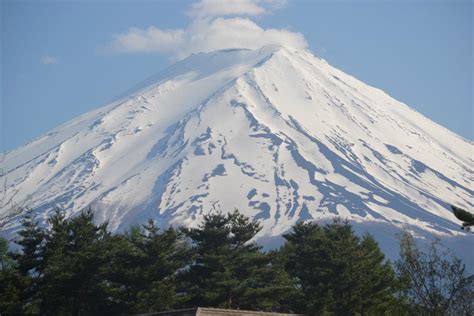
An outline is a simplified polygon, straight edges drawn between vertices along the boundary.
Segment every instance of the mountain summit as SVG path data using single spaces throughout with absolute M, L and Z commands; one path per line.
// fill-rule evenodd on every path
M 337 216 L 359 223 L 377 223 L 397 227 L 404 225 L 438 236 L 462 235 L 458 222 L 449 209 L 449 204 L 472 209 L 473 143 L 460 137 L 378 90 L 344 73 L 306 51 L 273 46 L 255 50 L 234 49 L 193 55 L 173 65 L 129 92 L 127 96 L 70 121 L 33 141 L 5 154 L 2 166 L 7 183 L 6 196 L 14 196 L 14 202 L 32 208 L 44 219 L 57 207 L 72 216 L 91 205 L 99 221 L 108 220 L 112 229 L 119 230 L 151 218 L 163 225 L 197 225 L 208 212 L 237 208 L 246 215 L 260 220 L 264 227 L 260 234 L 262 238 L 281 235 L 299 220 L 322 220 Z M 16 231 L 21 215 L 11 213 L 11 207 L 4 207 L 0 212 L 4 231 Z

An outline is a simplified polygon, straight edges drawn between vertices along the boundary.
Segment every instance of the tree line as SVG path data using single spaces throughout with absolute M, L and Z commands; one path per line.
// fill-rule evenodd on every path
M 402 234 L 400 240 L 400 259 L 392 264 L 386 259 L 377 242 L 369 233 L 358 237 L 348 222 L 337 219 L 327 224 L 304 222 L 296 224 L 290 232 L 284 236 L 285 243 L 277 250 L 265 251 L 253 239 L 261 229 L 260 224 L 235 211 L 227 214 L 216 213 L 205 216 L 203 223 L 195 228 L 177 228 L 159 229 L 152 220 L 141 226 L 133 226 L 123 233 L 110 233 L 107 223 L 95 224 L 91 209 L 75 217 L 66 219 L 59 210 L 49 219 L 47 229 L 40 226 L 31 211 L 26 215 L 17 241 L 19 251 L 9 251 L 9 242 L 0 238 L 0 315 L 121 315 L 161 311 L 199 306 L 279 312 L 301 313 L 308 315 L 474 315 L 474 276 L 468 274 L 460 260 L 441 253 L 436 242 L 422 252 L 408 232 Z

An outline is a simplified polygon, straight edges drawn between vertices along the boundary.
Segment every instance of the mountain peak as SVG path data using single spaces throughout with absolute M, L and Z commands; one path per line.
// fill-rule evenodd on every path
M 279 46 L 266 46 L 257 50 L 236 49 L 191 55 L 143 82 L 120 99 L 71 121 L 28 144 L 6 154 L 3 165 L 8 180 L 7 195 L 14 196 L 15 202 L 32 208 L 45 219 L 57 206 L 71 217 L 89 205 L 93 208 L 99 221 L 108 220 L 112 229 L 119 230 L 151 218 L 161 225 L 197 225 L 204 216 L 215 209 L 230 210 L 237 208 L 247 215 L 262 222 L 260 237 L 279 236 L 300 220 L 325 220 L 337 216 L 359 223 L 388 225 L 392 227 L 408 226 L 424 233 L 447 236 L 461 235 L 456 220 L 448 208 L 449 203 L 472 209 L 472 186 L 473 160 L 469 157 L 473 144 L 450 132 L 377 89 L 371 87 L 333 67 L 309 53 Z M 12 232 L 18 229 L 21 214 L 13 214 L 8 207 L 0 210 L 5 230 Z

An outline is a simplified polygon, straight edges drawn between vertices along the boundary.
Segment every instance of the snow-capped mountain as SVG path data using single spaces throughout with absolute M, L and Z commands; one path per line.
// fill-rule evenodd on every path
M 460 137 L 378 90 L 344 73 L 306 51 L 273 46 L 255 50 L 228 50 L 193 55 L 173 65 L 134 89 L 125 97 L 70 121 L 33 141 L 5 154 L 2 164 L 7 185 L 4 195 L 13 196 L 15 203 L 33 208 L 44 219 L 57 207 L 73 216 L 89 205 L 94 209 L 98 220 L 109 220 L 111 229 L 118 230 L 151 218 L 163 225 L 196 225 L 208 212 L 237 208 L 246 215 L 260 220 L 263 225 L 261 238 L 282 235 L 297 221 L 309 219 L 323 220 L 337 215 L 357 223 L 382 224 L 388 227 L 408 226 L 423 232 L 439 236 L 472 238 L 459 230 L 459 224 L 449 209 L 449 203 L 472 210 L 473 203 L 473 143 Z M 4 207 L 0 212 L 4 232 L 17 229 L 21 215 L 11 214 L 11 207 Z

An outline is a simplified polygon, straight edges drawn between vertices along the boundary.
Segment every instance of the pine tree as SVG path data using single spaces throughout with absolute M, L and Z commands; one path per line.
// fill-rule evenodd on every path
M 4 271 L 9 269 L 14 265 L 14 261 L 9 252 L 8 247 L 8 240 L 2 237 L 0 237 L 0 271 Z
M 364 315 L 372 313 L 381 313 L 387 309 L 392 299 L 396 284 L 394 273 L 389 263 L 385 259 L 376 242 L 370 235 L 365 235 L 362 239 L 355 235 L 349 223 L 337 220 L 332 223 L 323 226 L 313 223 L 302 223 L 295 225 L 292 232 L 284 236 L 287 241 L 282 250 L 286 258 L 286 267 L 291 276 L 296 278 L 301 289 L 303 297 L 298 306 L 298 311 L 311 315 L 320 314 L 352 315 L 357 314 Z
M 27 282 L 26 284 L 27 279 L 20 274 L 15 260 L 8 249 L 8 241 L 0 236 L 0 315 L 17 315 L 24 314 L 22 310 L 22 294 L 26 288 Z
M 182 285 L 183 294 L 189 297 L 188 306 L 208 306 L 225 308 L 263 310 L 282 309 L 288 306 L 286 302 L 294 291 L 291 281 L 283 269 L 278 269 L 277 265 L 272 266 L 272 256 L 262 252 L 261 247 L 251 241 L 261 229 L 260 224 L 250 220 L 236 210 L 226 215 L 219 213 L 205 216 L 204 221 L 198 228 L 183 229 L 184 233 L 191 239 L 195 253 L 194 261 L 190 268 L 182 274 Z
M 474 226 L 474 214 L 471 213 L 465 210 L 460 208 L 453 205 L 452 204 L 451 208 L 453 212 L 457 219 L 461 221 L 462 223 L 461 229 L 465 229 L 469 231 L 470 227 Z
M 31 210 L 27 210 L 22 221 L 22 228 L 19 233 L 19 240 L 15 242 L 21 247 L 21 253 L 16 256 L 16 260 L 18 261 L 18 268 L 23 275 L 28 275 L 33 274 L 37 275 L 41 273 L 41 266 L 40 262 L 42 261 L 41 255 L 42 251 L 42 247 L 44 244 L 45 233 L 43 228 L 41 228 L 36 220 L 35 213 Z
M 357 304 L 359 307 L 359 313 L 362 315 L 369 311 L 381 315 L 384 311 L 392 309 L 393 305 L 396 304 L 394 294 L 399 288 L 398 280 L 396 279 L 394 271 L 390 262 L 386 261 L 385 256 L 373 236 L 367 233 L 362 238 L 360 245 L 361 253 L 358 262 L 357 271 L 359 275 L 359 296 L 357 299 Z
M 110 284 L 109 293 L 121 307 L 122 312 L 126 311 L 138 313 L 162 311 L 180 307 L 179 298 L 176 294 L 176 283 L 175 278 L 177 271 L 184 268 L 190 262 L 190 252 L 189 247 L 180 231 L 171 228 L 161 231 L 155 225 L 151 219 L 146 226 L 140 227 L 132 227 L 126 234 L 113 236 L 108 252 L 109 263 L 105 270 L 106 277 Z
M 93 214 L 90 209 L 67 221 L 59 211 L 49 221 L 51 227 L 47 234 L 45 244 L 43 248 L 42 276 L 37 295 L 41 298 L 40 314 L 79 315 L 86 315 L 104 313 L 109 309 L 105 282 L 101 274 L 101 269 L 106 263 L 104 254 L 106 249 L 108 239 L 110 235 L 107 230 L 107 224 L 95 225 L 93 221 Z
M 21 303 L 21 314 L 29 315 L 30 314 L 38 314 L 40 301 L 37 294 L 42 276 L 43 262 L 43 250 L 45 239 L 45 232 L 36 219 L 35 213 L 30 209 L 25 211 L 25 215 L 21 222 L 22 228 L 19 233 L 19 239 L 14 242 L 20 246 L 20 252 L 13 254 L 12 256 L 16 263 L 14 273 L 9 275 L 12 277 L 11 281 L 15 280 L 17 287 L 21 293 L 20 297 Z

